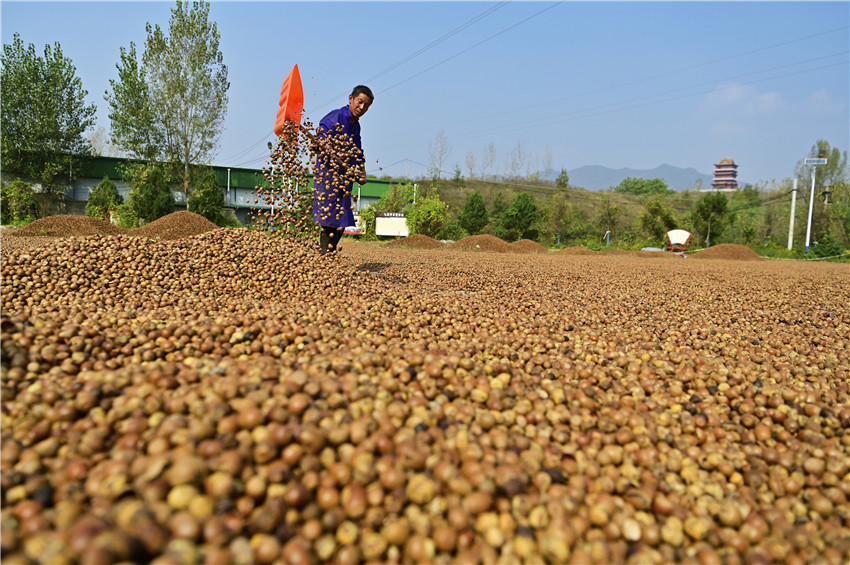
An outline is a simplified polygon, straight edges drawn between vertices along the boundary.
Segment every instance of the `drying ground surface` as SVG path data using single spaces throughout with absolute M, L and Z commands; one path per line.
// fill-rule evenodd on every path
M 292 242 L 254 231 L 209 228 L 187 237 L 168 238 L 145 232 L 65 236 L 10 248 L 4 232 L 2 261 L 1 538 L 4 563 L 723 563 L 847 563 L 850 550 L 850 310 L 850 276 L 845 265 L 714 258 L 653 260 L 637 255 L 483 251 L 492 241 L 482 237 L 469 247 L 416 249 L 401 246 L 343 242 L 339 253 L 319 257 L 314 241 Z M 174 216 L 159 226 L 177 235 Z

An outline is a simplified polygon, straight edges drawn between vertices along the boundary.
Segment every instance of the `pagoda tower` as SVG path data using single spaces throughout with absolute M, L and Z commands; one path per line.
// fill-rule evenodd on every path
M 713 189 L 717 191 L 733 191 L 738 189 L 737 174 L 737 164 L 731 159 L 726 158 L 722 160 L 714 165 L 715 167 L 714 178 L 712 184 Z

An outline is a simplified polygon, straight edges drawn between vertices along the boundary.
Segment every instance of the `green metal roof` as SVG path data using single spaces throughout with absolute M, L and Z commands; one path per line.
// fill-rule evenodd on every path
M 143 162 L 138 160 L 112 157 L 93 157 L 83 161 L 80 166 L 79 177 L 100 178 L 108 177 L 113 180 L 123 178 L 122 168 L 125 164 L 133 162 Z M 257 186 L 265 183 L 262 169 L 253 169 L 212 165 L 219 186 L 228 187 L 228 170 L 230 174 L 230 180 L 229 187 L 234 188 L 253 189 Z M 366 197 L 378 198 L 394 184 L 399 182 L 383 179 L 367 179 L 367 183 L 361 186 L 360 192 L 361 196 Z M 312 186 L 312 175 L 310 175 L 311 182 Z

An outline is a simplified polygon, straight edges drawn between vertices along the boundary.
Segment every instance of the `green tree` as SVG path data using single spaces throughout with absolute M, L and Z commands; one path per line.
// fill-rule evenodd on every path
M 125 178 L 128 178 L 131 187 L 127 204 L 133 215 L 143 222 L 148 223 L 173 212 L 175 204 L 174 194 L 171 187 L 174 182 L 168 166 L 156 163 L 130 165 L 125 173 Z
M 187 209 L 204 217 L 217 224 L 221 224 L 223 219 L 222 214 L 222 209 L 225 203 L 224 193 L 219 186 L 213 169 L 209 167 L 203 169 L 197 174 L 197 178 L 194 185 L 195 187 L 187 202 Z
M 537 239 L 539 232 L 539 227 L 540 211 L 532 196 L 525 192 L 518 194 L 510 205 L 505 211 L 501 219 L 501 226 L 504 231 L 503 238 L 512 241 L 520 239 Z
M 462 239 L 470 234 L 465 230 L 457 219 L 451 219 L 446 222 L 436 237 L 439 240 L 447 240 L 456 241 Z
M 122 50 L 118 81 L 112 82 L 112 95 L 107 94 L 116 141 L 141 156 L 177 164 L 182 170 L 183 191 L 188 199 L 190 188 L 190 164 L 210 162 L 216 142 L 222 131 L 227 109 L 228 71 L 219 48 L 220 36 L 216 23 L 209 21 L 209 3 L 199 2 L 188 3 L 178 0 L 171 12 L 168 35 L 158 26 L 146 25 L 147 37 L 141 65 L 136 61 L 135 48 L 132 43 L 129 50 Z M 148 137 L 144 129 L 149 127 L 151 131 Z
M 498 223 L 509 205 L 504 195 L 500 190 L 494 196 L 489 216 L 492 221 Z
M 116 184 L 106 177 L 94 188 L 90 194 L 85 210 L 86 215 L 100 219 L 106 219 L 110 211 L 118 208 L 123 202 L 123 198 L 121 197 Z
M 435 238 L 439 233 L 447 220 L 448 205 L 437 197 L 427 197 L 418 199 L 416 203 L 409 206 L 406 210 L 406 220 L 409 230 L 413 234 L 420 234 Z
M 654 196 L 647 200 L 639 217 L 639 223 L 642 231 L 656 241 L 662 242 L 667 231 L 676 228 L 677 222 L 672 209 L 666 205 L 665 201 L 660 196 Z
M 813 172 L 815 177 L 815 200 L 812 210 L 811 237 L 812 241 L 818 241 L 828 234 L 838 237 L 850 237 L 850 207 L 847 202 L 850 179 L 847 150 L 842 153 L 838 148 L 833 147 L 825 140 L 818 140 L 812 147 L 806 157 L 815 158 L 824 158 L 828 161 L 823 165 L 806 165 L 803 158 L 797 163 L 796 173 L 800 188 L 799 195 L 806 204 L 803 225 L 808 223 L 808 202 L 811 197 L 812 178 Z M 828 188 L 831 204 L 826 203 L 825 192 Z
M 382 194 L 378 201 L 374 206 L 375 210 L 378 215 L 390 212 L 397 213 L 401 213 L 410 204 L 413 199 L 414 187 L 412 183 L 405 183 L 403 184 L 391 184 L 390 189 Z
M 110 108 L 109 117 L 111 125 L 113 143 L 131 156 L 151 161 L 165 158 L 164 149 L 164 131 L 158 126 L 148 86 L 145 65 L 140 65 L 137 57 L 135 44 L 131 41 L 129 49 L 120 48 L 121 61 L 117 66 L 119 80 L 109 80 L 113 92 L 106 91 L 105 98 Z
M 39 208 L 31 185 L 23 180 L 18 179 L 8 183 L 0 183 L 0 222 L 4 225 L 24 225 L 33 221 L 37 218 Z
M 458 218 L 461 227 L 469 234 L 479 234 L 484 229 L 488 222 L 488 217 L 484 200 L 480 192 L 476 191 L 468 196 L 463 209 Z
M 558 243 L 562 242 L 567 237 L 570 230 L 570 225 L 574 217 L 573 210 L 565 194 L 560 193 L 550 196 L 546 204 L 548 211 L 547 215 L 548 230 L 553 242 Z
M 698 201 L 691 217 L 696 232 L 701 235 L 707 247 L 711 245 L 712 238 L 718 238 L 723 232 L 727 220 L 728 210 L 728 200 L 726 195 L 721 192 L 709 192 Z
M 376 238 L 376 217 L 375 204 L 372 204 L 367 207 L 360 210 L 360 224 L 364 231 L 363 238 L 372 239 Z
M 602 196 L 599 209 L 597 213 L 596 222 L 597 226 L 603 234 L 610 231 L 613 235 L 616 231 L 621 212 L 620 206 L 613 204 L 607 196 Z
M 565 189 L 569 187 L 569 177 L 566 168 L 562 168 L 559 174 L 556 179 L 556 186 L 560 189 Z
M 647 179 L 628 177 L 622 181 L 619 185 L 612 188 L 615 192 L 640 196 L 663 195 L 674 191 L 668 190 L 668 186 L 664 180 L 659 178 L 651 179 Z
M 38 56 L 33 43 L 26 46 L 16 32 L 11 44 L 3 44 L 0 75 L 3 97 L 0 113 L 0 166 L 4 173 L 35 180 L 41 184 L 41 191 L 46 198 L 45 213 L 51 212 L 53 200 L 74 174 L 80 157 L 90 155 L 90 145 L 83 133 L 94 125 L 96 107 L 85 103 L 86 92 L 71 60 L 64 55 L 59 44 L 45 46 L 43 56 Z

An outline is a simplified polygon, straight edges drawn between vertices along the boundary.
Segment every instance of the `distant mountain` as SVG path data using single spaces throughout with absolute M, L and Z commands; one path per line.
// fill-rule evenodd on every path
M 692 168 L 681 168 L 665 164 L 650 170 L 638 170 L 626 168 L 614 169 L 596 165 L 584 166 L 574 169 L 568 169 L 569 185 L 583 188 L 593 191 L 607 190 L 618 185 L 625 179 L 629 177 L 647 179 L 662 178 L 671 190 L 682 191 L 692 189 L 701 179 L 703 188 L 710 188 L 713 179 L 712 175 L 703 174 Z

